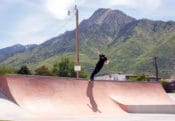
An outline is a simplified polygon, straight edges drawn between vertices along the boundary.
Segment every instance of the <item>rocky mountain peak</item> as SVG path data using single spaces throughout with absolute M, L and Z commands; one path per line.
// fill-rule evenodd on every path
M 105 23 L 110 24 L 124 24 L 129 22 L 133 22 L 132 21 L 136 19 L 134 18 L 133 18 L 127 15 L 121 11 L 117 10 L 107 9 L 101 8 L 96 11 L 94 13 L 89 19 L 83 21 L 82 24 L 91 25 L 95 25 L 93 24 L 100 25 L 101 25 Z

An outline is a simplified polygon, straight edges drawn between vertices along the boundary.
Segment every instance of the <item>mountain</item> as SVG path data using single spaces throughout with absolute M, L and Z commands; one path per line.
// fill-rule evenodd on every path
M 15 45 L 1 49 L 0 50 L 0 62 L 1 62 L 10 57 L 18 53 L 22 53 L 26 51 L 27 50 L 31 50 L 37 46 L 36 44 L 26 45 L 17 44 Z
M 175 70 L 173 68 L 175 57 L 175 22 L 171 21 L 166 22 L 162 21 L 155 21 L 146 19 L 142 19 L 138 20 L 118 10 L 104 9 L 97 9 L 91 17 L 87 19 L 82 21 L 79 26 L 80 36 L 80 63 L 84 66 L 91 72 L 94 67 L 98 57 L 95 52 L 95 48 L 97 48 L 102 52 L 106 54 L 110 61 L 109 65 L 105 66 L 101 72 L 101 74 L 108 73 L 116 73 L 120 72 L 125 73 L 142 73 L 147 72 L 152 74 L 156 73 L 154 71 L 153 59 L 155 56 L 158 57 L 158 64 L 161 77 L 162 76 L 166 76 Z M 66 55 L 74 58 L 75 52 L 75 30 L 71 30 L 73 31 L 68 31 L 41 44 L 35 47 L 31 50 L 16 54 L 4 60 L 1 64 L 7 64 L 15 67 L 19 67 L 19 65 L 26 64 L 32 68 L 36 68 L 36 67 L 44 64 L 50 67 L 52 66 L 54 62 L 58 61 L 62 55 Z
M 174 71 L 173 67 L 174 63 L 173 61 L 175 58 L 175 43 L 174 39 L 175 35 L 175 22 L 169 21 L 170 22 L 157 21 L 153 21 L 145 19 L 141 19 L 143 20 L 137 20 L 130 25 L 125 27 L 124 30 L 123 35 L 116 40 L 120 40 L 120 43 L 113 43 L 112 48 L 115 49 L 111 51 L 111 54 L 113 54 L 120 59 L 113 58 L 113 61 L 115 65 L 119 70 L 117 71 L 135 73 L 148 72 L 152 74 L 155 74 L 154 63 L 153 57 L 158 57 L 158 65 L 159 71 L 161 76 L 166 76 L 170 74 Z

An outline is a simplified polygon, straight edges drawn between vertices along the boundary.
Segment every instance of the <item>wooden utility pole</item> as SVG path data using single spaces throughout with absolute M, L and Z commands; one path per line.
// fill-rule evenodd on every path
M 79 18 L 79 15 L 77 5 L 75 5 L 75 10 L 76 14 L 75 12 L 76 18 L 76 67 L 75 72 L 76 70 L 76 76 L 78 80 L 79 78 L 79 73 L 81 69 L 79 61 L 79 20 L 78 22 Z

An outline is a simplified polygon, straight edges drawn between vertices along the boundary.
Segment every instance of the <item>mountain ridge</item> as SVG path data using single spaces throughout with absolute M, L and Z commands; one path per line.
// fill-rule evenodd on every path
M 97 48 L 108 56 L 111 62 L 108 66 L 105 66 L 101 73 L 115 73 L 119 72 L 128 73 L 132 73 L 149 72 L 154 75 L 154 66 L 149 64 L 144 58 L 150 57 L 154 57 L 158 55 L 161 57 L 171 58 L 175 58 L 175 47 L 173 46 L 174 42 L 175 34 L 175 22 L 171 21 L 166 22 L 162 21 L 154 21 L 147 19 L 140 19 L 138 20 L 134 18 L 129 16 L 122 12 L 118 10 L 106 9 L 101 8 L 94 12 L 94 14 L 88 19 L 84 20 L 79 24 L 80 32 L 80 62 L 91 72 L 95 64 L 98 57 L 95 52 L 95 48 Z M 59 60 L 62 55 L 68 55 L 74 58 L 75 52 L 75 30 L 71 30 L 73 31 L 68 31 L 56 37 L 52 38 L 33 48 L 30 52 L 18 53 L 17 56 L 10 57 L 5 60 L 0 64 L 9 64 L 12 66 L 18 66 L 26 63 L 33 68 L 39 65 L 45 64 L 51 66 L 50 64 L 55 62 Z M 166 75 L 175 70 L 170 67 L 166 68 L 160 66 L 161 75 Z M 160 65 L 173 64 L 173 62 L 163 62 L 161 59 Z M 161 49 L 166 48 L 166 51 Z M 163 48 L 159 48 L 158 45 L 161 47 Z M 170 71 L 168 72 L 162 72 L 165 71 Z M 162 52 L 163 54 L 159 53 Z
M 13 55 L 24 52 L 28 50 L 31 50 L 37 46 L 36 44 L 25 45 L 19 44 L 15 44 L 15 45 L 7 47 L 0 49 L 0 62 L 1 62 L 6 59 Z

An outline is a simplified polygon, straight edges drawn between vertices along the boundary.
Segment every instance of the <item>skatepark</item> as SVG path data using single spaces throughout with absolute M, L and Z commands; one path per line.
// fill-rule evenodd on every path
M 132 82 L 104 81 L 100 80 L 90 81 L 82 79 L 70 78 L 57 77 L 41 76 L 33 76 L 11 75 L 0 76 L 0 110 L 1 108 L 0 119 L 3 120 L 56 120 L 61 120 L 66 121 L 71 120 L 75 121 L 86 120 L 103 121 L 112 120 L 135 121 L 139 120 L 148 121 L 148 120 L 155 121 L 172 121 L 175 117 L 175 100 L 172 98 L 165 92 L 160 83 L 140 82 Z

